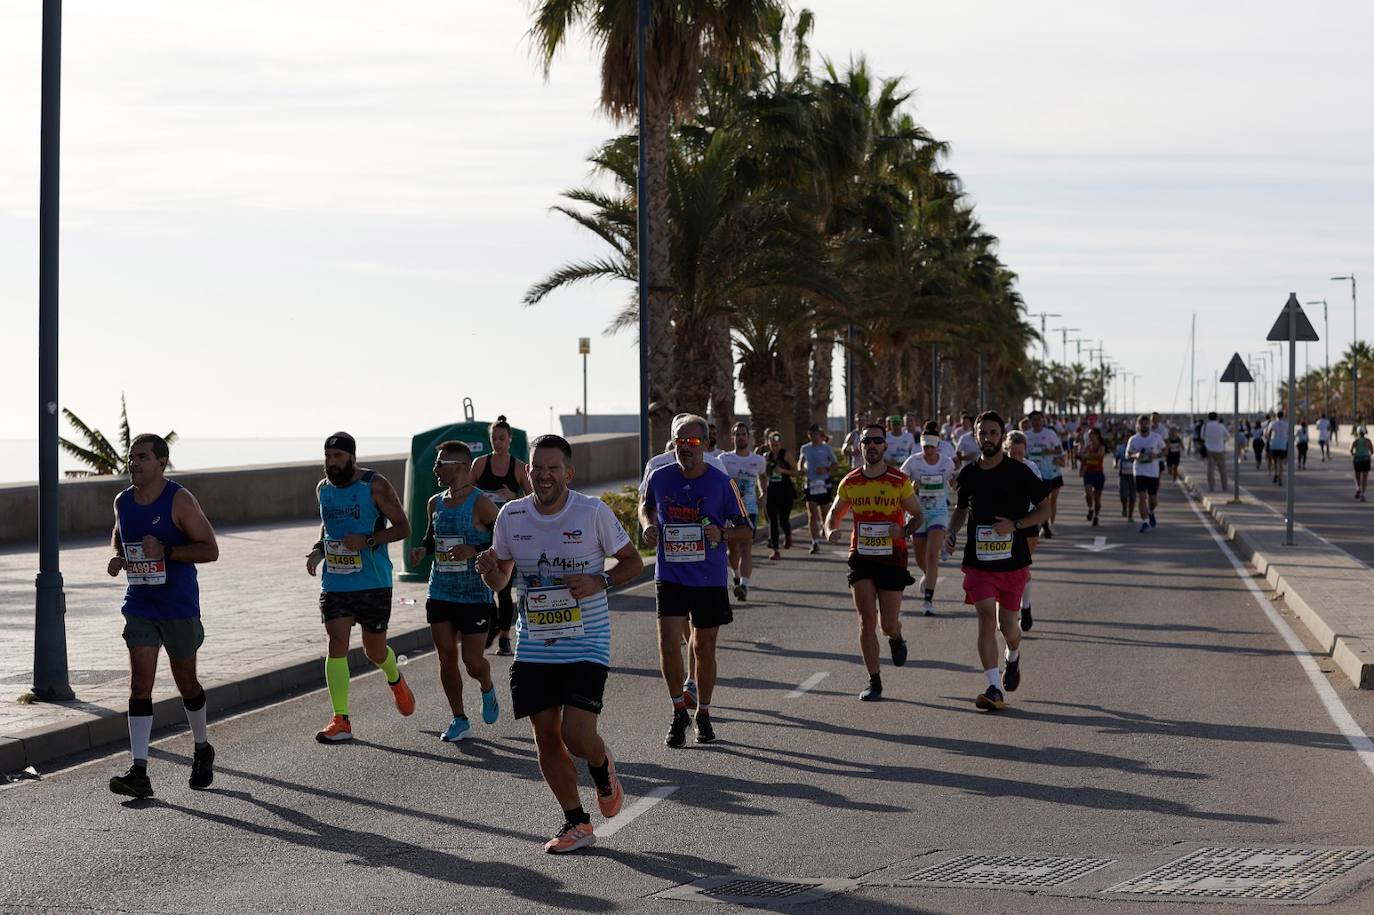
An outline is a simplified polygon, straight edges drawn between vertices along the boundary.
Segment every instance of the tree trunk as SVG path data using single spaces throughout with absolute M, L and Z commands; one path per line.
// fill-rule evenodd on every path
M 666 440 L 670 433 L 671 418 L 679 410 L 673 400 L 674 356 L 674 338 L 672 322 L 675 288 L 671 272 L 671 247 L 668 175 L 671 110 L 662 91 L 651 91 L 646 108 L 646 182 L 649 208 L 647 258 L 641 253 L 641 266 L 647 264 L 649 272 L 648 315 L 650 454 L 658 450 L 653 446 Z
M 779 376 L 777 361 L 767 354 L 752 354 L 740 362 L 740 379 L 749 409 L 751 432 L 754 442 L 763 443 L 763 436 L 766 429 L 780 427 L 784 411 L 783 396 L 783 379 Z
M 722 442 L 728 441 L 729 431 L 734 422 L 735 384 L 734 373 L 734 358 L 729 314 L 724 312 L 713 317 L 710 323 L 708 357 L 711 368 L 711 386 L 710 400 L 712 421 L 716 424 L 718 440 Z
M 835 345 L 835 338 L 833 332 L 818 332 L 812 351 L 810 389 L 810 421 L 819 424 L 828 431 L 828 416 L 833 394 L 833 364 Z
M 688 412 L 705 416 L 710 401 L 712 381 L 712 368 L 705 350 L 712 344 L 697 327 L 687 322 L 679 322 L 673 327 L 674 350 L 676 369 L 672 385 L 672 394 L 675 413 Z
M 797 454 L 801 444 L 807 442 L 807 429 L 811 422 L 810 369 L 813 346 L 812 340 L 808 336 L 796 342 L 787 365 L 789 372 L 786 385 L 791 403 L 790 421 L 784 428 L 784 436 L 793 452 Z

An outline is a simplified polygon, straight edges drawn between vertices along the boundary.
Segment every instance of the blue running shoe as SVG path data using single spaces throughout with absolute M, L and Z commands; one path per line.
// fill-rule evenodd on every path
M 452 720 L 446 731 L 441 736 L 441 740 L 448 742 L 457 742 L 469 736 L 471 731 L 470 723 L 466 716 L 455 716 Z
M 1139 531 L 1141 533 L 1145 533 L 1149 531 L 1150 527 L 1148 522 L 1142 522 Z
M 1148 523 L 1151 528 L 1155 528 L 1157 524 L 1155 516 L 1152 512 L 1148 516 Z
M 490 725 L 496 723 L 500 715 L 500 709 L 495 689 L 493 684 L 492 690 L 481 693 L 482 703 L 482 716 L 484 723 Z

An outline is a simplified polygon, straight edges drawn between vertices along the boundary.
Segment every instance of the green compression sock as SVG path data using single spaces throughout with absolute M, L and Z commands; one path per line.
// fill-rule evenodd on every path
M 386 659 L 376 666 L 382 669 L 385 674 L 389 684 L 394 684 L 400 679 L 400 673 L 397 665 L 395 652 L 389 645 Z
M 350 674 L 348 661 L 346 657 L 327 657 L 325 664 L 325 677 L 329 692 L 334 714 L 347 716 Z

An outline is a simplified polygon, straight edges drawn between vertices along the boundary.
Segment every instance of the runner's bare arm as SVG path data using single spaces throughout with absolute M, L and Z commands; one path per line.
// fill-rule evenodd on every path
M 923 513 L 918 496 L 914 494 L 903 500 L 903 508 L 910 517 L 905 527 L 905 532 L 911 534 L 920 528 L 923 522 Z
M 1008 519 L 999 519 L 999 533 L 1006 533 L 1013 529 L 1022 529 L 1033 530 L 1040 525 L 1048 521 L 1050 517 L 1050 499 L 1048 496 L 1038 504 L 1032 512 L 1013 522 L 1009 522 L 1008 530 L 1000 530 L 1000 522 Z
M 496 592 L 502 590 L 510 580 L 515 564 L 514 558 L 504 560 L 498 559 L 494 551 L 489 548 L 476 556 L 474 568 L 478 571 L 487 587 Z
M 515 473 L 517 481 L 521 487 L 524 494 L 528 495 L 533 492 L 533 488 L 528 466 L 527 464 L 516 459 L 512 458 L 515 463 Z
M 411 548 L 409 556 L 411 565 L 419 565 L 425 557 L 434 551 L 434 540 L 433 517 L 437 501 L 442 497 L 443 493 L 436 493 L 427 501 L 426 516 L 426 533 L 421 545 Z
M 647 496 L 640 501 L 638 514 L 645 545 L 649 547 L 656 547 L 658 536 L 657 525 L 653 515 L 653 509 L 648 505 Z
M 398 496 L 392 484 L 381 474 L 376 474 L 373 478 L 371 486 L 372 496 L 380 512 L 389 521 L 389 526 L 373 533 L 373 537 L 378 545 L 404 540 L 411 533 L 411 526 Z
M 839 526 L 850 507 L 848 500 L 838 497 L 834 500 L 825 520 L 825 534 L 828 541 L 832 543 L 838 543 L 842 535 Z
M 167 557 L 175 561 L 193 563 L 207 563 L 216 561 L 220 556 L 214 531 L 197 500 L 189 491 L 182 489 L 177 492 L 173 499 L 172 518 L 174 525 L 189 537 L 189 542 L 166 551 Z
M 946 537 L 946 542 L 952 550 L 957 542 L 959 532 L 963 530 L 966 523 L 969 510 L 967 507 L 962 507 L 956 506 L 951 513 L 949 524 Z
M 116 576 L 124 569 L 123 548 L 119 532 L 117 508 L 115 514 L 115 522 L 111 537 L 111 545 L 113 553 L 107 565 L 107 573 L 112 577 Z

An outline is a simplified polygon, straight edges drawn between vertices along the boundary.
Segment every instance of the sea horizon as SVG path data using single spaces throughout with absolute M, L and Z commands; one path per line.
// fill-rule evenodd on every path
M 322 441 L 316 437 L 291 437 L 211 438 L 185 437 L 177 440 L 171 447 L 172 471 L 187 470 L 321 460 Z M 38 439 L 0 438 L 0 484 L 36 483 L 38 478 Z M 358 436 L 359 453 L 364 457 L 409 452 L 411 438 L 407 436 Z M 82 469 L 85 465 L 61 451 L 58 458 L 59 472 Z

